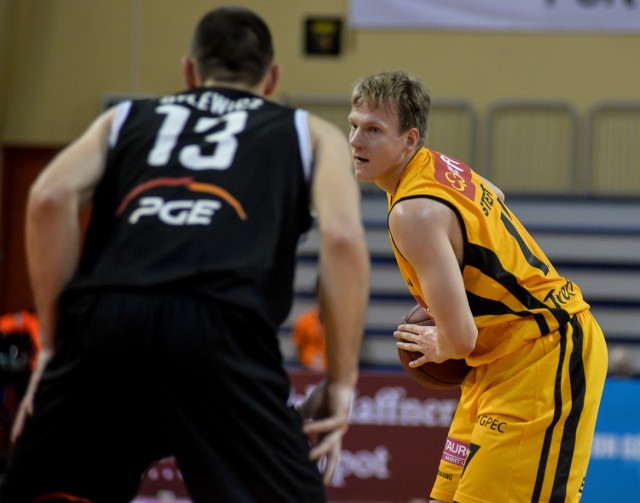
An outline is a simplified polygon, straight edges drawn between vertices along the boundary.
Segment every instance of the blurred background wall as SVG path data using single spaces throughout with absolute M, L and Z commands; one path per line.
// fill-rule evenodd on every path
M 582 115 L 601 100 L 640 100 L 640 35 L 517 33 L 353 30 L 348 27 L 349 0 L 239 0 L 234 3 L 257 10 L 272 27 L 277 58 L 285 70 L 279 93 L 293 98 L 304 95 L 347 95 L 351 84 L 361 75 L 388 69 L 403 69 L 424 79 L 435 97 L 465 99 L 482 115 L 494 101 L 507 99 L 566 100 Z M 66 143 L 79 133 L 100 110 L 102 98 L 108 94 L 163 94 L 182 88 L 179 66 L 181 57 L 187 52 L 192 29 L 203 12 L 229 2 L 193 0 L 0 0 L 0 141 L 6 144 L 24 143 L 46 145 Z M 304 55 L 304 22 L 308 16 L 335 16 L 345 19 L 342 55 L 338 57 Z
M 588 296 L 611 322 L 606 326 L 613 340 L 640 339 L 640 239 L 640 33 L 548 32 L 358 29 L 350 27 L 350 0 L 239 0 L 235 3 L 253 9 L 263 16 L 272 29 L 277 59 L 284 69 L 277 99 L 315 111 L 347 130 L 350 86 L 360 76 L 388 69 L 402 69 L 425 80 L 433 95 L 428 146 L 460 159 L 492 179 L 509 195 L 511 204 L 518 204 L 517 195 L 526 197 L 523 217 L 539 240 L 550 236 L 551 257 L 569 276 L 590 281 Z M 24 204 L 29 185 L 51 156 L 81 133 L 106 104 L 124 97 L 155 96 L 182 90 L 180 60 L 188 52 L 193 28 L 204 12 L 228 2 L 197 0 L 0 0 L 0 311 L 28 308 L 31 303 L 25 264 L 22 233 Z M 309 19 L 327 17 L 342 21 L 340 54 L 311 56 L 305 49 L 305 27 Z M 398 300 L 392 314 L 383 311 L 390 306 L 391 278 L 399 278 L 393 265 L 373 264 L 378 275 L 372 285 L 372 312 L 392 321 L 406 309 Z M 370 240 L 390 251 L 384 231 L 384 201 L 375 186 L 363 184 Z M 311 299 L 313 276 L 315 249 L 311 248 L 296 285 L 298 295 L 292 316 Z M 623 4 L 637 16 L 636 0 L 588 0 L 591 8 Z M 586 0 L 563 0 L 564 4 L 587 4 Z M 383 305 L 376 305 L 376 291 Z
M 556 33 L 352 29 L 349 25 L 349 0 L 237 0 L 233 2 L 261 13 L 272 29 L 277 59 L 284 69 L 277 99 L 308 108 L 347 129 L 348 97 L 352 83 L 362 75 L 399 68 L 423 79 L 433 94 L 428 146 L 457 157 L 491 178 L 507 192 L 508 200 L 563 273 L 581 285 L 608 338 L 613 362 L 622 362 L 611 372 L 623 375 L 640 374 L 640 34 Z M 231 2 L 196 0 L 0 0 L 0 313 L 32 307 L 24 258 L 23 234 L 24 204 L 30 182 L 57 152 L 81 133 L 109 101 L 125 97 L 159 95 L 181 90 L 180 59 L 188 52 L 193 27 L 205 11 Z M 368 325 L 362 356 L 362 363 L 384 368 L 398 366 L 390 333 L 403 314 L 413 305 L 392 258 L 385 227 L 386 205 L 379 191 L 363 185 L 363 203 L 373 267 Z M 610 479 L 636 489 L 640 463 L 640 438 L 638 410 L 621 411 L 619 403 L 638 391 L 636 379 L 620 392 L 608 381 L 617 403 L 607 407 L 624 425 L 604 423 L 594 446 L 595 476 L 602 474 L 602 495 L 610 494 Z M 296 353 L 290 338 L 294 318 L 313 304 L 317 244 L 312 233 L 302 250 L 296 280 L 296 301 L 281 334 L 285 360 L 295 365 Z M 306 55 L 304 26 L 309 18 L 326 16 L 342 20 L 340 55 Z M 592 5 L 625 4 L 639 11 L 638 0 L 563 0 Z M 391 471 L 404 482 L 403 471 L 392 466 Z M 590 501 L 596 501 L 600 493 L 592 492 Z

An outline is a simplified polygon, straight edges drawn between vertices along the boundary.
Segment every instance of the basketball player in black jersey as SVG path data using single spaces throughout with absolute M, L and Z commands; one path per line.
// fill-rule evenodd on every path
M 123 102 L 102 115 L 46 168 L 30 190 L 27 221 L 28 261 L 41 328 L 42 351 L 12 432 L 17 445 L 0 492 L 2 503 L 37 501 L 125 502 L 135 498 L 143 471 L 155 460 L 174 455 L 193 502 L 296 503 L 325 501 L 323 482 L 329 481 L 339 454 L 358 371 L 358 359 L 366 307 L 369 265 L 359 206 L 359 188 L 351 172 L 348 142 L 338 129 L 319 118 L 269 101 L 279 78 L 268 27 L 255 13 L 239 8 L 221 8 L 206 14 L 195 29 L 190 56 L 182 62 L 187 91 L 156 99 Z M 290 384 L 283 366 L 276 333 L 291 308 L 297 242 L 312 224 L 311 209 L 316 213 L 320 239 L 320 298 L 325 314 L 328 360 L 327 377 L 303 407 L 306 422 L 288 402 Z M 80 258 L 78 212 L 92 203 L 92 216 Z M 317 466 L 324 459 L 324 476 Z

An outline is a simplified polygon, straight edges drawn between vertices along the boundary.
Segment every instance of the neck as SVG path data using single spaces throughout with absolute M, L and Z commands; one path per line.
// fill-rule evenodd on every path
M 382 179 L 375 180 L 375 184 L 380 188 L 392 196 L 394 196 L 400 181 L 405 170 L 421 147 L 418 148 L 405 153 L 405 155 L 396 168 L 390 171 L 386 177 Z
M 249 86 L 245 84 L 239 83 L 223 82 L 212 79 L 209 79 L 201 83 L 202 86 L 209 87 L 221 87 L 250 92 L 254 94 L 261 94 L 259 86 Z

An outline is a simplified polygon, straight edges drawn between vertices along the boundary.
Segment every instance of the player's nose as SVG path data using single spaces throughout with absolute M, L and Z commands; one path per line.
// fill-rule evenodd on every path
M 351 127 L 349 134 L 349 141 L 351 146 L 353 150 L 356 150 L 362 148 L 363 144 L 362 140 L 362 136 L 359 129 L 355 127 Z

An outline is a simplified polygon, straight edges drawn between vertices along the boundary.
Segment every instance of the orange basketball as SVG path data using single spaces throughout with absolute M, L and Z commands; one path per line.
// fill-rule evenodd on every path
M 397 348 L 398 355 L 403 367 L 410 377 L 420 384 L 433 389 L 443 389 L 456 387 L 460 385 L 468 373 L 470 369 L 465 360 L 450 359 L 440 363 L 428 362 L 418 367 L 413 368 L 409 366 L 409 362 L 418 359 L 422 354 L 418 352 L 413 352 Z M 416 305 L 403 318 L 402 323 L 415 324 L 425 326 L 435 326 L 435 321 L 420 305 Z

